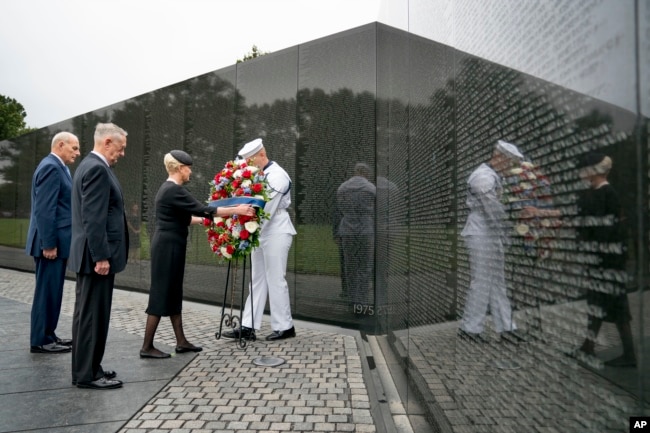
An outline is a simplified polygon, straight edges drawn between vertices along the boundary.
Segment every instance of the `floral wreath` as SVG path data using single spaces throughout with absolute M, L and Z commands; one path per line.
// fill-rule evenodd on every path
M 511 169 L 505 179 L 503 196 L 507 202 L 508 209 L 515 211 L 521 211 L 524 207 L 533 206 L 542 209 L 552 207 L 551 185 L 549 179 L 532 162 L 522 162 L 520 166 Z M 561 223 L 558 219 L 542 217 L 526 218 L 518 216 L 514 228 L 517 236 L 523 237 L 524 252 L 528 255 L 542 260 L 551 256 L 553 240 L 556 236 L 556 230 Z
M 268 193 L 268 185 L 264 171 L 250 164 L 245 159 L 227 162 L 222 170 L 218 172 L 210 183 L 210 196 L 208 202 L 211 207 L 231 206 L 241 204 L 251 204 L 257 209 L 254 216 L 233 215 L 229 217 L 216 217 L 212 220 L 204 219 L 209 246 L 215 255 L 224 260 L 228 260 L 242 258 L 250 254 L 255 247 L 259 246 L 259 239 L 262 221 L 269 218 L 263 209 L 266 202 L 270 200 Z

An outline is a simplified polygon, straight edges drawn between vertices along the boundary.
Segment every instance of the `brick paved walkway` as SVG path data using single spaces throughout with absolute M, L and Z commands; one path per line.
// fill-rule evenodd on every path
M 124 433 L 165 432 L 189 433 L 212 432 L 377 432 L 371 411 L 369 394 L 365 382 L 357 339 L 348 332 L 329 332 L 318 326 L 304 327 L 297 325 L 297 338 L 269 343 L 262 338 L 270 332 L 267 317 L 258 335 L 262 337 L 243 350 L 232 340 L 214 338 L 217 325 L 217 308 L 186 302 L 183 311 L 184 329 L 190 342 L 205 347 L 182 371 L 130 419 L 119 431 Z M 142 337 L 144 332 L 146 295 L 116 289 L 114 294 L 111 328 Z M 33 274 L 0 269 L 0 297 L 30 304 L 33 293 Z M 175 341 L 169 320 L 163 317 L 155 341 L 174 347 Z M 72 316 L 74 302 L 74 282 L 66 281 L 61 315 Z M 287 362 L 277 367 L 263 367 L 253 364 L 253 360 L 265 356 L 280 357 Z M 60 330 L 62 336 L 70 330 Z M 149 360 L 154 363 L 166 360 Z M 134 351 L 134 361 L 139 355 Z

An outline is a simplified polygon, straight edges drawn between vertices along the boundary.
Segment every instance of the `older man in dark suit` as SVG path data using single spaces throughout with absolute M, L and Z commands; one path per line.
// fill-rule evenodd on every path
M 122 271 L 126 265 L 128 252 L 128 234 L 121 186 L 111 167 L 125 154 L 127 132 L 116 125 L 109 123 L 96 125 L 94 137 L 94 149 L 83 160 L 75 172 L 72 191 L 72 242 L 68 267 L 77 274 L 76 297 L 73 320 L 72 381 L 78 388 L 109 389 L 122 387 L 122 382 L 115 379 L 116 372 L 101 368 L 108 333 L 115 274 Z
M 76 136 L 68 132 L 59 132 L 53 138 L 50 153 L 40 162 L 33 175 L 31 194 L 32 205 L 26 247 L 26 253 L 34 257 L 36 283 L 31 313 L 30 348 L 31 353 L 70 353 L 72 340 L 59 338 L 55 333 L 60 315 L 67 260 L 70 252 L 71 224 L 71 190 L 72 180 L 67 165 L 72 164 L 79 155 L 79 142 Z

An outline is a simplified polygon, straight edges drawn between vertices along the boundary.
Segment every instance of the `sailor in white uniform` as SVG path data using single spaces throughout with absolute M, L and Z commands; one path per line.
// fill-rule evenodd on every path
M 523 155 L 515 145 L 499 140 L 488 163 L 483 163 L 471 173 L 467 182 L 468 190 L 466 203 L 470 210 L 465 226 L 461 233 L 464 238 L 469 254 L 470 272 L 471 279 L 460 328 L 460 336 L 476 341 L 482 341 L 481 333 L 484 329 L 484 323 L 489 306 L 496 332 L 505 337 L 512 336 L 515 340 L 523 338 L 514 332 L 517 328 L 512 317 L 511 305 L 507 296 L 504 269 L 504 245 L 507 245 L 509 233 L 506 210 L 502 201 L 502 184 L 499 172 L 504 172 L 523 161 Z
M 224 333 L 223 337 L 249 339 L 254 331 L 260 329 L 267 297 L 269 301 L 272 333 L 265 338 L 270 341 L 295 337 L 295 330 L 292 318 L 289 292 L 286 277 L 288 254 L 296 231 L 292 223 L 287 209 L 291 203 L 291 180 L 286 171 L 275 162 L 268 159 L 262 140 L 258 138 L 244 145 L 237 156 L 247 160 L 251 164 L 264 170 L 270 190 L 270 201 L 266 203 L 264 210 L 271 218 L 262 223 L 260 235 L 260 244 L 251 254 L 251 268 L 252 300 L 250 293 L 246 301 L 240 328 Z

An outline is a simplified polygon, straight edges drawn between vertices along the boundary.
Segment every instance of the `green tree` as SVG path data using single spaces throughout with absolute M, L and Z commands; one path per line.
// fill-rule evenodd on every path
M 260 57 L 266 54 L 269 54 L 269 52 L 260 51 L 256 45 L 253 45 L 251 51 L 245 55 L 243 59 L 238 59 L 236 63 L 240 63 L 246 61 L 259 57 Z
M 0 140 L 11 138 L 33 131 L 35 129 L 27 127 L 24 119 L 27 114 L 23 106 L 19 102 L 12 98 L 0 94 Z

